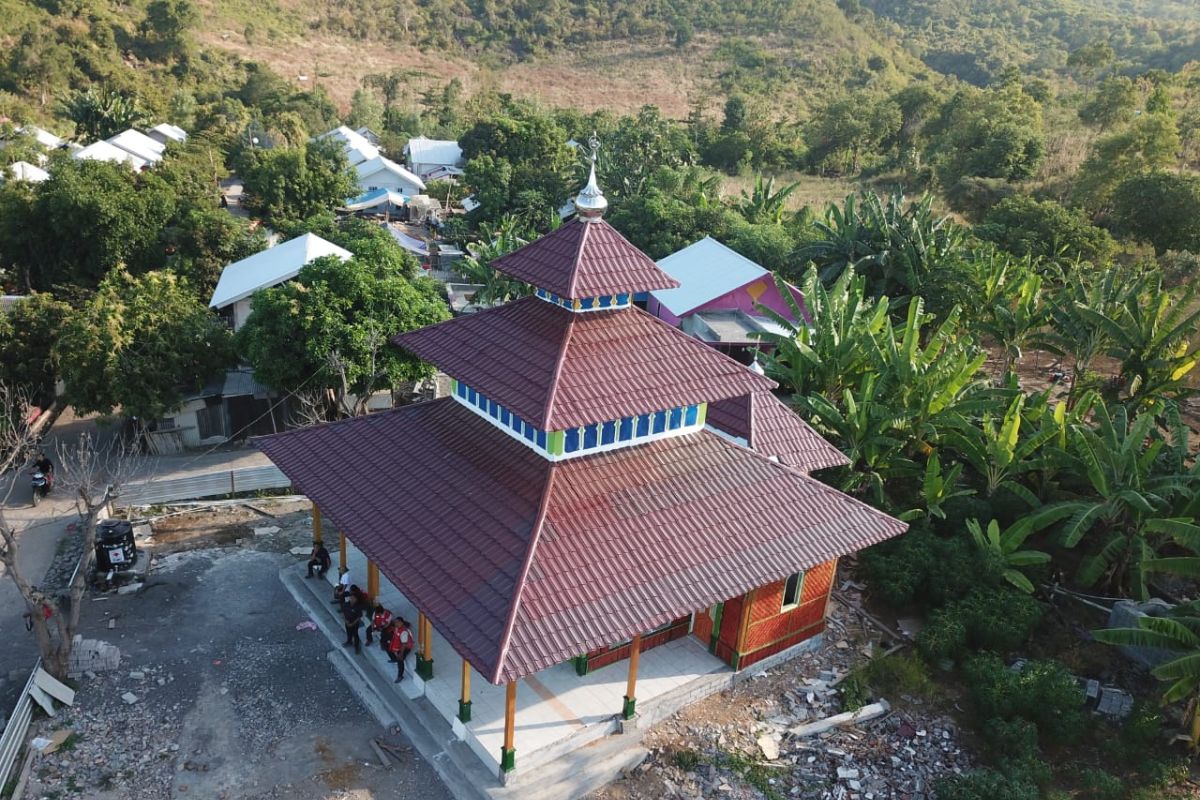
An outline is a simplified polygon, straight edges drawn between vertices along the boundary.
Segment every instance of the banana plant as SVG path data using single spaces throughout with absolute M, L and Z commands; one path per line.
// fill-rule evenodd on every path
M 1075 483 L 1064 487 L 1075 490 L 1079 498 L 1049 504 L 1030 514 L 1036 524 L 1065 519 L 1059 534 L 1059 543 L 1071 549 L 1087 538 L 1091 551 L 1081 562 L 1076 578 L 1087 587 L 1105 580 L 1115 590 L 1127 589 L 1135 598 L 1148 597 L 1147 579 L 1152 572 L 1161 571 L 1200 575 L 1200 560 L 1191 555 L 1161 558 L 1158 551 L 1170 544 L 1194 553 L 1200 552 L 1200 528 L 1189 518 L 1175 517 L 1173 507 L 1195 495 L 1198 475 L 1194 470 L 1184 473 L 1161 470 L 1160 455 L 1170 461 L 1185 456 L 1163 452 L 1169 443 L 1172 451 L 1187 439 L 1177 434 L 1167 438 L 1162 435 L 1152 414 L 1143 414 L 1130 421 L 1128 411 L 1122 405 L 1111 411 L 1100 401 L 1093 410 L 1094 428 L 1082 423 L 1071 427 L 1064 471 L 1075 478 Z
M 897 515 L 901 520 L 909 521 L 926 516 L 933 518 L 946 519 L 944 505 L 951 499 L 975 494 L 975 490 L 967 488 L 960 488 L 962 464 L 955 464 L 947 471 L 943 471 L 939 458 L 936 453 L 931 453 L 927 460 L 923 479 L 921 485 L 920 498 L 924 504 L 924 508 L 915 508 Z
M 1157 648 L 1173 652 L 1176 656 L 1152 668 L 1151 673 L 1161 681 L 1170 682 L 1161 698 L 1163 705 L 1186 700 L 1184 720 L 1193 750 L 1200 749 L 1200 655 L 1200 610 L 1195 602 L 1174 608 L 1170 616 L 1162 617 L 1143 616 L 1138 619 L 1138 628 L 1110 628 L 1092 631 L 1092 635 L 1100 642 L 1124 647 Z
M 989 411 L 985 411 L 977 424 L 962 421 L 959 428 L 945 433 L 943 443 L 955 449 L 981 479 L 983 496 L 990 499 L 1002 488 L 1020 497 L 1032 507 L 1040 505 L 1040 499 L 1018 479 L 1023 475 L 1043 468 L 1048 457 L 1045 446 L 1058 438 L 1060 430 L 1046 425 L 1021 438 L 1025 395 L 1018 393 L 1010 402 L 1002 417 L 998 419 Z M 1065 406 L 1062 415 L 1065 421 Z
M 981 311 L 977 324 L 978 328 L 1001 348 L 1002 354 L 1000 375 L 1008 373 L 1014 364 L 1020 361 L 1025 348 L 1046 324 L 1048 313 L 1042 293 L 1043 277 L 1032 270 L 1032 260 L 1028 257 L 1018 266 L 1011 257 L 994 251 L 975 254 L 986 266 L 982 295 L 979 299 Z
M 893 435 L 895 412 L 877 401 L 878 378 L 873 375 L 866 375 L 857 389 L 846 388 L 843 392 L 841 409 L 821 395 L 798 396 L 793 401 L 796 407 L 814 426 L 831 437 L 851 461 L 840 487 L 843 491 L 870 499 L 875 505 L 890 505 L 885 490 L 885 478 L 914 474 L 919 471 L 915 464 L 903 455 L 905 441 Z
M 1115 304 L 1099 308 L 1081 305 L 1077 309 L 1077 315 L 1105 333 L 1109 343 L 1106 353 L 1120 362 L 1119 381 L 1113 386 L 1123 389 L 1128 399 L 1140 407 L 1156 407 L 1164 395 L 1176 396 L 1193 391 L 1183 382 L 1200 361 L 1200 350 L 1190 345 L 1200 327 L 1200 308 L 1195 307 L 1196 288 L 1189 286 L 1177 294 L 1163 288 L 1161 273 L 1148 273 L 1140 276 L 1130 285 Z
M 764 333 L 762 339 L 775 345 L 765 359 L 765 369 L 768 375 L 793 392 L 804 395 L 819 393 L 829 398 L 839 398 L 847 386 L 858 386 L 861 375 L 874 370 L 876 349 L 873 342 L 888 331 L 888 298 L 866 299 L 865 280 L 851 272 L 845 273 L 827 289 L 818 278 L 815 267 L 810 265 L 799 285 L 804 301 L 803 306 L 795 299 L 791 287 L 776 275 L 779 293 L 789 305 L 791 319 L 763 306 L 757 308 L 787 332 L 782 334 Z
M 1002 566 L 1002 575 L 1010 584 L 1027 593 L 1033 593 L 1035 586 L 1019 568 L 1048 563 L 1051 559 L 1050 554 L 1042 551 L 1020 549 L 1028 536 L 1035 532 L 1036 527 L 1031 517 L 1026 517 L 1002 531 L 998 520 L 992 519 L 985 530 L 977 519 L 967 519 L 966 525 L 978 547 L 993 557 Z
M 776 191 L 774 177 L 765 180 L 761 174 L 756 174 L 752 193 L 748 195 L 744 190 L 736 206 L 737 210 L 750 224 L 782 224 L 786 209 L 786 201 L 799 187 L 799 182 L 794 182 L 783 187 Z

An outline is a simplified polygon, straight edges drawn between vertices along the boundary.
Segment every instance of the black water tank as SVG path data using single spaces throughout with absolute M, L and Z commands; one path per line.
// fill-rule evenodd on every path
M 97 527 L 95 545 L 97 570 L 101 572 L 112 570 L 121 571 L 131 569 L 136 562 L 137 556 L 132 524 L 126 520 L 107 519 L 100 522 Z

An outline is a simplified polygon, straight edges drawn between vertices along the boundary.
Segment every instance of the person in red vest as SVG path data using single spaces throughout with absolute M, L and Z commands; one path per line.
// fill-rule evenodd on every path
M 366 643 L 369 647 L 373 642 L 373 633 L 379 632 L 381 647 L 386 648 L 386 643 L 383 637 L 383 632 L 389 625 L 392 619 L 392 614 L 380 604 L 376 604 L 370 624 L 367 628 L 366 637 Z
M 390 659 L 397 662 L 398 668 L 396 683 L 400 683 L 405 675 L 405 660 L 413 648 L 413 637 L 407 621 L 400 617 L 393 628 L 393 632 L 387 646 Z

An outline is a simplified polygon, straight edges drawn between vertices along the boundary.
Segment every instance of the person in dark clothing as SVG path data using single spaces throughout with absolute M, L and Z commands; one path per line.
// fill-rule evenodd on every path
M 39 452 L 34 462 L 34 468 L 48 477 L 52 476 L 54 469 L 53 464 L 44 452 Z
M 331 557 L 328 551 L 322 542 L 314 542 L 309 561 L 307 563 L 307 578 L 313 578 L 315 568 L 317 577 L 323 578 L 331 565 Z
M 343 606 L 343 616 L 345 621 L 346 639 L 343 646 L 347 647 L 354 646 L 356 653 L 362 653 L 360 634 L 360 629 L 362 625 L 362 609 L 357 603 L 350 601 Z
M 391 622 L 392 614 L 388 611 L 380 604 L 376 604 L 370 623 L 367 627 L 366 636 L 366 642 L 367 646 L 373 645 L 373 634 L 378 632 L 382 643 L 383 632 Z

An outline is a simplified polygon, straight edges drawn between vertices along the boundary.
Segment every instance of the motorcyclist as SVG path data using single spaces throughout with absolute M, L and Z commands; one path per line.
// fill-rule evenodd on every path
M 35 469 L 50 478 L 53 474 L 54 469 L 53 464 L 44 452 L 39 452 L 34 462 Z

